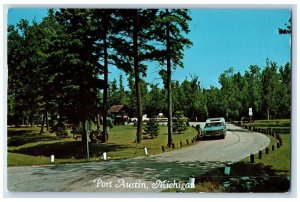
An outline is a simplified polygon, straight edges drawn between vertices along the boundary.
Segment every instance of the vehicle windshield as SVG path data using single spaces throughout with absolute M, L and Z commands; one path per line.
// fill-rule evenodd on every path
M 222 126 L 222 123 L 220 122 L 213 122 L 211 123 L 207 123 L 205 124 L 205 128 L 214 127 L 218 126 Z

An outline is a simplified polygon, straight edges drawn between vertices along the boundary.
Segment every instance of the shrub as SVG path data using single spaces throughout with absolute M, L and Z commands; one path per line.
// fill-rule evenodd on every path
M 68 136 L 68 132 L 66 130 L 60 129 L 62 130 L 58 130 L 56 133 L 57 136 L 62 137 L 67 137 Z
M 81 123 L 73 127 L 72 132 L 74 134 L 82 134 L 83 128 Z
M 108 117 L 107 120 L 107 125 L 109 128 L 113 128 L 113 120 L 112 119 Z
M 158 120 L 157 122 L 154 118 L 150 118 L 152 119 L 149 119 L 149 121 L 147 121 L 144 127 L 145 127 L 144 129 L 144 133 L 147 134 L 149 134 L 153 140 L 156 136 L 160 135 L 159 134 L 159 127 Z

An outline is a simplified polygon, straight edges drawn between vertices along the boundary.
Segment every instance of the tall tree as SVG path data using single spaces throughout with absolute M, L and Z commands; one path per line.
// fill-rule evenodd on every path
M 251 106 L 253 113 L 253 118 L 255 118 L 256 119 L 261 117 L 261 113 L 260 112 L 262 108 L 261 104 L 262 104 L 261 98 L 262 100 L 261 85 L 261 69 L 256 65 L 251 65 L 248 71 L 246 71 L 244 76 L 247 84 L 245 95 L 246 101 L 245 106 L 246 108 L 250 108 Z
M 234 80 L 234 74 L 233 69 L 232 67 L 227 70 L 226 70 L 221 74 L 219 78 L 219 82 L 221 85 L 220 94 L 223 105 L 222 104 L 222 109 L 223 113 L 227 120 L 228 119 L 236 119 L 240 117 L 241 101 L 237 98 L 236 94 L 240 93 L 238 88 Z
M 54 39 L 51 48 L 50 64 L 54 64 L 52 68 L 56 73 L 52 80 L 53 85 L 56 86 L 57 94 L 59 95 L 58 100 L 59 105 L 58 110 L 60 117 L 65 116 L 74 122 L 75 121 L 81 121 L 83 126 L 82 143 L 87 142 L 86 137 L 88 132 L 87 125 L 88 120 L 94 118 L 99 101 L 99 90 L 105 86 L 103 80 L 99 79 L 99 74 L 103 73 L 103 66 L 98 62 L 99 56 L 98 47 L 95 45 L 98 39 L 94 37 L 96 33 L 92 24 L 91 11 L 88 9 L 61 9 L 54 14 L 57 22 L 61 27 Z
M 49 109 L 49 104 L 45 98 L 47 94 L 44 89 L 48 79 L 48 76 L 46 71 L 47 67 L 47 58 L 48 56 L 46 52 L 49 46 L 54 28 L 54 25 L 50 19 L 51 17 L 51 12 L 49 12 L 49 17 L 44 18 L 42 22 L 38 23 L 34 21 L 30 23 L 25 20 L 21 20 L 18 24 L 16 29 L 14 26 L 9 26 L 8 31 L 8 52 L 9 82 L 8 94 L 9 100 L 14 99 L 21 101 L 19 102 L 9 102 L 14 104 L 14 111 L 23 115 L 28 114 L 32 126 L 37 114 L 43 113 L 43 119 L 40 135 L 43 131 L 44 122 L 47 122 L 47 109 Z
M 261 80 L 262 88 L 262 104 L 264 108 L 265 110 L 266 108 L 265 114 L 267 119 L 274 118 L 277 116 L 278 108 L 278 94 L 280 90 L 280 76 L 277 72 L 278 68 L 276 63 L 271 61 L 271 62 L 267 59 L 266 63 L 266 67 L 262 70 L 262 76 Z
M 136 111 L 138 120 L 137 123 L 136 141 L 139 143 L 141 142 L 142 134 L 142 109 L 141 84 L 141 76 L 145 76 L 147 67 L 143 62 L 148 61 L 153 59 L 153 54 L 151 53 L 155 50 L 154 45 L 150 43 L 150 32 L 154 21 L 156 17 L 157 9 L 119 9 L 116 15 L 118 22 L 116 26 L 118 30 L 118 35 L 124 37 L 119 39 L 116 45 L 117 51 L 119 54 L 125 58 L 127 58 L 128 66 L 133 67 L 131 72 L 134 76 L 135 85 L 136 101 Z
M 158 51 L 157 49 L 157 59 L 161 65 L 166 65 L 166 69 L 161 70 L 160 74 L 162 75 L 162 78 L 166 80 L 165 82 L 167 91 L 168 115 L 168 140 L 167 145 L 169 146 L 173 143 L 172 134 L 172 96 L 172 77 L 171 79 L 172 72 L 172 68 L 174 69 L 179 66 L 179 67 L 183 67 L 182 58 L 183 60 L 183 52 L 185 47 L 190 47 L 193 43 L 183 34 L 188 34 L 190 30 L 188 22 L 192 20 L 188 13 L 188 9 L 166 9 L 160 11 L 155 24 L 156 29 L 154 29 L 155 35 L 154 40 L 159 42 L 162 45 Z

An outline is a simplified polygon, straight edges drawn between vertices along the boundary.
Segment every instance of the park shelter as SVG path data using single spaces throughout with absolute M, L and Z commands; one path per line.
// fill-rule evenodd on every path
M 111 114 L 114 121 L 114 125 L 124 125 L 127 120 L 128 122 L 128 116 L 126 112 L 127 111 L 127 107 L 124 105 L 114 105 L 112 106 L 111 106 L 109 110 L 107 111 Z

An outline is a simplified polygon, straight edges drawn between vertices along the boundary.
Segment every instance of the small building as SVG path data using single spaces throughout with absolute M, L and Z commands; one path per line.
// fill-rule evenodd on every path
M 108 111 L 112 116 L 112 117 L 114 120 L 114 125 L 124 125 L 128 120 L 128 116 L 126 112 L 127 107 L 124 105 L 113 105 L 113 107 L 112 105 Z

